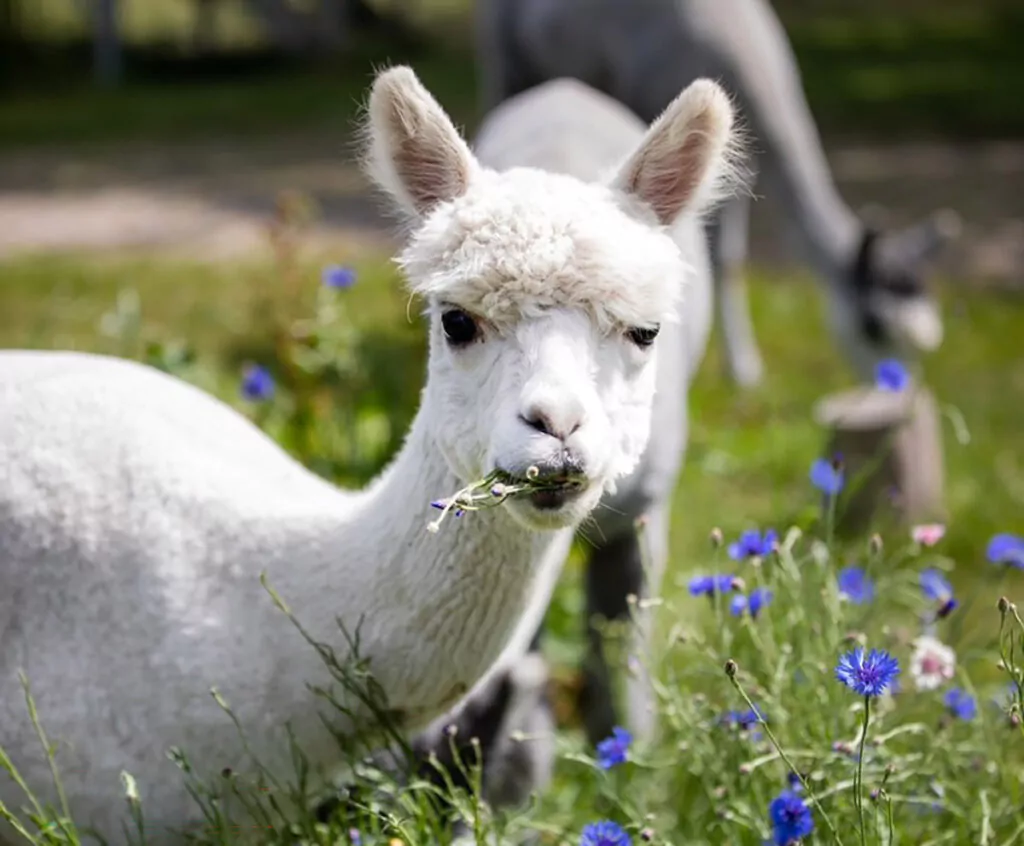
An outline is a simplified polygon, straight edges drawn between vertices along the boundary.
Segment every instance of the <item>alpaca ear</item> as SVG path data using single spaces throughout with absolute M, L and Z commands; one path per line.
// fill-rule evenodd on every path
M 727 94 L 718 84 L 706 79 L 699 79 L 690 84 L 651 126 L 639 146 L 614 178 L 611 186 L 640 200 L 652 209 L 662 225 L 670 225 L 684 212 L 698 212 L 730 190 L 731 177 L 736 175 L 734 148 L 736 141 L 734 129 L 734 111 Z
M 440 203 L 456 198 L 466 191 L 478 166 L 468 146 L 441 107 L 409 67 L 398 66 L 381 72 L 374 82 L 369 96 L 367 169 L 376 183 L 387 192 L 407 211 L 418 217 L 424 216 Z

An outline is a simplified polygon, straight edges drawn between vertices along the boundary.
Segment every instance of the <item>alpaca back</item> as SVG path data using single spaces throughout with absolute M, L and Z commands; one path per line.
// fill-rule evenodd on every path
M 621 104 L 578 80 L 563 78 L 547 82 L 505 101 L 486 117 L 475 140 L 475 151 L 482 164 L 500 171 L 515 167 L 530 167 L 564 173 L 586 181 L 599 180 L 621 163 L 642 137 L 647 126 Z M 690 266 L 690 278 L 678 280 L 684 291 L 675 323 L 663 326 L 659 340 L 657 385 L 650 442 L 637 470 L 605 501 L 609 507 L 597 509 L 592 518 L 610 537 L 622 530 L 618 523 L 645 511 L 648 504 L 671 495 L 683 457 L 686 440 L 686 388 L 702 360 L 710 332 L 712 297 L 710 267 L 703 225 L 699 219 L 683 218 L 673 229 L 673 236 Z

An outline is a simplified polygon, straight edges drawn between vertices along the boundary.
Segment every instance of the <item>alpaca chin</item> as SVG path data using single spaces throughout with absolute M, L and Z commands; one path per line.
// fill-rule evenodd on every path
M 505 506 L 515 521 L 521 525 L 533 531 L 554 530 L 576 526 L 589 515 L 596 506 L 603 493 L 603 486 L 599 483 L 592 481 L 585 486 L 557 497 L 549 498 L 537 495 L 518 497 L 509 500 Z

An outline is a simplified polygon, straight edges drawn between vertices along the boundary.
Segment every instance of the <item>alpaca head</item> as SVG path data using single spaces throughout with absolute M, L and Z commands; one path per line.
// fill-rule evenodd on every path
M 499 469 L 518 479 L 532 466 L 557 489 L 508 501 L 514 517 L 531 528 L 552 528 L 575 524 L 595 506 L 604 491 L 636 465 L 648 441 L 654 390 L 658 327 L 673 318 L 688 269 L 667 229 L 684 215 L 697 213 L 709 201 L 727 167 L 733 112 L 721 88 L 704 80 L 691 85 L 665 112 L 614 176 L 604 184 L 588 184 L 566 176 L 526 168 L 497 173 L 481 166 L 442 109 L 408 68 L 393 68 L 377 77 L 369 99 L 369 171 L 415 224 L 400 261 L 413 291 L 426 299 L 430 323 L 430 361 L 423 406 L 432 437 L 454 474 L 467 483 Z
M 939 306 L 926 284 L 925 267 L 960 230 L 959 217 L 949 210 L 937 212 L 918 224 L 901 232 L 883 232 L 867 227 L 841 290 L 840 302 L 834 303 L 833 315 L 854 364 L 865 375 L 869 375 L 877 360 L 894 355 L 906 356 L 934 350 L 942 342 L 943 326 Z

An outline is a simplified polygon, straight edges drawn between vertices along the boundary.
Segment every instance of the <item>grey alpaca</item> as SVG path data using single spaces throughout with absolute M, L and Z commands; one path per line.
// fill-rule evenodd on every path
M 946 210 L 901 233 L 879 233 L 865 227 L 838 193 L 803 91 L 795 58 L 780 21 L 766 0 L 477 0 L 476 38 L 483 107 L 487 111 L 510 97 L 544 81 L 560 77 L 575 77 L 619 100 L 648 123 L 656 117 L 683 84 L 702 75 L 720 80 L 736 99 L 760 157 L 768 193 L 776 196 L 827 296 L 834 335 L 855 370 L 864 377 L 891 345 L 931 349 L 941 343 L 942 327 L 937 308 L 921 281 L 923 267 L 958 229 L 956 215 Z M 763 366 L 751 326 L 742 273 L 746 257 L 749 196 L 737 196 L 719 210 L 710 229 L 720 319 L 731 372 L 740 384 L 754 384 L 762 378 Z
M 760 167 L 790 220 L 827 299 L 832 332 L 842 352 L 861 378 L 869 378 L 876 361 L 887 356 L 931 349 L 941 343 L 942 325 L 938 308 L 922 280 L 922 269 L 957 229 L 956 216 L 945 211 L 901 233 L 880 233 L 862 224 L 839 196 L 802 90 L 797 65 L 781 24 L 765 0 L 477 0 L 476 38 L 483 108 L 491 113 L 477 140 L 478 153 L 491 165 L 530 164 L 581 174 L 609 163 L 641 128 L 592 92 L 548 82 L 565 76 L 581 80 L 621 102 L 646 122 L 654 119 L 682 86 L 701 75 L 720 79 L 737 101 L 760 157 Z M 587 534 L 586 607 L 588 646 L 581 706 L 589 741 L 597 743 L 620 721 L 594 617 L 623 620 L 629 613 L 627 597 L 657 591 L 667 556 L 669 504 L 686 445 L 686 389 L 702 354 L 710 326 L 702 325 L 684 355 L 661 357 L 654 433 L 644 462 L 624 490 L 631 491 L 596 512 Z M 737 383 L 749 385 L 760 381 L 763 368 L 751 325 L 742 270 L 746 258 L 749 194 L 730 197 L 708 221 L 712 278 L 698 307 L 709 312 L 715 298 L 730 370 Z M 643 738 L 653 730 L 651 682 L 643 673 L 626 681 L 626 723 Z M 645 516 L 653 566 L 645 580 L 634 521 Z M 460 732 L 473 734 L 472 714 L 486 709 L 478 703 L 459 717 Z M 528 795 L 536 766 L 522 768 L 518 797 Z M 475 699 L 495 698 L 505 681 L 475 692 Z M 546 761 L 551 753 L 535 740 L 532 745 Z M 489 758 L 507 772 L 498 749 Z M 538 693 L 534 706 L 541 712 L 548 706 Z M 647 623 L 641 617 L 640 641 Z

